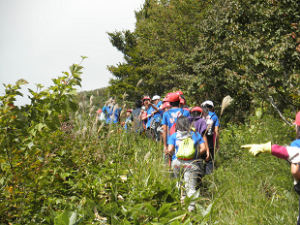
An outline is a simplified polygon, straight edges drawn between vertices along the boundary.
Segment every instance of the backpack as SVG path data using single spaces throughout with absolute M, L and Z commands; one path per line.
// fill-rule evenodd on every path
M 185 160 L 190 160 L 195 158 L 195 155 L 196 151 L 194 146 L 194 142 L 192 138 L 190 137 L 184 139 L 180 142 L 178 150 L 176 154 L 176 156 L 178 159 Z
M 173 124 L 169 131 L 170 136 L 171 135 L 175 133 L 176 132 L 175 128 L 176 126 L 176 122 L 178 117 L 177 117 L 175 122 Z M 170 117 L 171 119 L 171 116 L 169 112 L 170 111 L 167 111 Z M 183 111 L 181 108 L 182 112 L 181 110 L 181 115 L 183 115 Z

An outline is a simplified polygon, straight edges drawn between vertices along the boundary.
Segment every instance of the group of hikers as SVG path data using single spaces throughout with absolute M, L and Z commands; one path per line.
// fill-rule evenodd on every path
M 214 109 L 214 103 L 209 100 L 203 102 L 200 106 L 196 106 L 191 108 L 186 105 L 185 98 L 180 90 L 173 93 L 168 93 L 162 101 L 159 95 L 152 96 L 152 100 L 148 95 L 141 100 L 135 102 L 135 110 L 127 109 L 126 114 L 126 120 L 124 123 L 124 129 L 129 130 L 133 132 L 146 133 L 148 137 L 152 138 L 157 141 L 163 141 L 165 158 L 169 159 L 169 163 L 180 186 L 184 183 L 185 188 L 185 192 L 182 196 L 182 202 L 186 196 L 197 198 L 199 194 L 196 189 L 200 179 L 205 174 L 207 175 L 212 173 L 214 169 L 214 153 L 219 150 L 219 129 L 220 123 Z M 291 165 L 291 172 L 294 179 L 294 188 L 300 196 L 300 112 L 298 112 L 295 120 L 296 140 L 288 147 L 273 145 L 269 142 L 265 144 L 251 144 L 240 146 L 243 148 L 248 148 L 251 154 L 256 155 L 263 153 L 268 153 L 279 158 L 289 161 Z M 110 99 L 102 109 L 102 119 L 109 123 L 117 123 L 119 119 L 121 109 L 115 105 L 114 99 Z M 195 210 L 195 204 L 192 200 L 187 210 L 191 211 Z M 300 216 L 300 197 L 299 199 L 299 214 Z M 298 215 L 298 224 L 300 225 L 300 218 Z
M 186 196 L 197 198 L 198 196 L 197 187 L 201 180 L 201 178 L 204 174 L 208 175 L 212 173 L 214 168 L 214 152 L 219 149 L 219 120 L 215 112 L 213 102 L 208 100 L 197 106 L 191 108 L 186 105 L 185 97 L 181 91 L 168 93 L 165 98 L 161 100 L 161 96 L 155 95 L 151 98 L 145 95 L 142 99 L 135 102 L 135 109 L 126 109 L 126 119 L 123 123 L 125 129 L 132 132 L 145 133 L 147 137 L 152 138 L 157 141 L 163 141 L 164 151 L 164 156 L 173 170 L 175 177 L 179 179 L 178 184 L 182 184 L 184 180 L 185 191 L 182 197 L 182 202 Z M 114 99 L 108 99 L 99 118 L 107 123 L 118 123 L 121 109 L 116 105 Z M 195 203 L 192 201 L 188 207 L 189 212 L 195 210 Z

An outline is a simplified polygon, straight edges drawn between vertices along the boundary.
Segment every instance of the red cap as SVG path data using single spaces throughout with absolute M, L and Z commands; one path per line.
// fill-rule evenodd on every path
M 295 122 L 293 124 L 300 126 L 300 110 L 296 115 Z
M 173 94 L 171 93 L 167 93 L 166 97 L 164 98 L 162 102 L 164 103 L 165 102 L 169 102 L 168 98 L 170 94 Z
M 203 111 L 201 107 L 195 106 L 197 107 L 192 108 L 191 112 L 198 111 L 196 112 L 201 112 L 202 114 Z
M 144 96 L 144 99 L 143 97 L 142 101 L 147 100 L 151 100 L 149 96 Z
M 181 91 L 176 91 L 175 93 L 178 95 L 183 95 L 183 92 Z
M 169 102 L 165 102 L 162 106 L 161 109 L 164 109 L 168 107 L 172 107 L 171 106 Z
M 182 98 L 180 98 L 180 104 L 186 105 L 185 104 L 185 100 Z
M 179 97 L 180 96 L 175 93 L 170 93 L 164 100 L 166 99 L 168 102 L 175 102 L 180 100 Z
M 100 113 L 102 112 L 102 109 L 99 109 L 95 112 Z
M 127 109 L 126 112 L 131 112 L 132 114 L 132 109 Z

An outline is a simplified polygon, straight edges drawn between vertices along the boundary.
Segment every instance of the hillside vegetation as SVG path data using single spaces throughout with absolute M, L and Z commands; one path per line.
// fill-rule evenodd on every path
M 293 189 L 293 182 L 287 162 L 270 156 L 253 157 L 247 151 L 240 148 L 241 144 L 265 142 L 269 140 L 279 144 L 287 144 L 293 140 L 293 130 L 279 119 L 271 116 L 267 110 L 263 118 L 253 117 L 247 119 L 244 125 L 229 123 L 221 129 L 221 149 L 216 157 L 217 169 L 212 176 L 206 176 L 200 189 L 200 196 L 197 200 L 197 212 L 187 212 L 190 199 L 186 199 L 183 205 L 180 201 L 180 192 L 176 187 L 176 180 L 172 177 L 172 173 L 164 162 L 162 145 L 130 132 L 126 132 L 117 126 L 100 124 L 93 110 L 93 97 L 86 103 L 87 109 L 78 108 L 74 101 L 78 101 L 75 97 L 74 86 L 80 85 L 81 65 L 74 64 L 64 76 L 54 80 L 54 85 L 47 89 L 42 89 L 38 92 L 32 92 L 31 104 L 21 108 L 12 106 L 21 84 L 26 83 L 23 79 L 15 85 L 6 85 L 6 95 L 1 96 L 2 104 L 0 108 L 1 138 L 0 170 L 1 174 L 0 216 L 2 224 L 88 224 L 92 222 L 96 224 L 264 224 L 295 224 L 298 210 L 297 197 Z M 68 83 L 60 81 L 68 79 Z
M 299 93 L 300 35 L 299 31 L 300 11 L 299 1 L 291 0 L 274 1 L 270 0 L 211 0 L 207 1 L 197 0 L 146 0 L 140 10 L 136 11 L 136 27 L 134 31 L 125 30 L 108 33 L 112 45 L 124 54 L 124 62 L 108 67 L 114 77 L 110 82 L 109 90 L 111 95 L 121 98 L 125 92 L 129 95 L 129 99 L 140 98 L 146 94 L 152 95 L 157 94 L 162 96 L 174 89 L 181 89 L 187 98 L 189 104 L 199 104 L 208 99 L 212 99 L 218 107 L 225 96 L 230 95 L 236 102 L 234 114 L 239 120 L 243 119 L 249 110 L 252 100 L 268 104 L 273 107 L 282 115 L 283 110 L 287 108 L 295 111 L 299 106 Z
M 15 106 L 16 96 L 21 95 L 20 87 L 28 82 L 23 79 L 5 86 L 5 93 L 0 99 L 0 224 L 163 224 L 296 224 L 298 212 L 298 197 L 293 188 L 293 181 L 288 162 L 266 155 L 254 157 L 239 146 L 249 143 L 263 143 L 268 141 L 287 146 L 295 137 L 294 127 L 290 126 L 299 107 L 300 29 L 300 4 L 295 0 L 253 0 L 249 1 L 235 0 L 212 0 L 208 1 L 194 0 L 145 0 L 140 10 L 136 11 L 136 27 L 134 31 L 125 30 L 108 33 L 112 45 L 124 54 L 124 62 L 107 68 L 113 75 L 108 88 L 78 94 L 76 87 L 81 86 L 82 63 L 70 65 L 70 71 L 53 80 L 53 85 L 47 88 L 38 83 L 36 91 L 30 90 L 30 104 L 23 106 Z M 162 144 L 151 141 L 144 136 L 125 131 L 118 125 L 105 125 L 98 120 L 96 110 L 102 107 L 108 96 L 114 96 L 122 110 L 130 107 L 145 94 L 163 96 L 174 89 L 182 90 L 191 107 L 209 99 L 215 103 L 218 116 L 220 111 L 220 103 L 224 96 L 230 95 L 234 100 L 221 117 L 220 150 L 216 155 L 216 171 L 210 176 L 205 176 L 199 190 L 201 195 L 196 201 L 196 211 L 190 212 L 186 209 L 191 199 L 187 198 L 181 203 L 181 191 L 176 188 L 177 181 L 164 161 Z

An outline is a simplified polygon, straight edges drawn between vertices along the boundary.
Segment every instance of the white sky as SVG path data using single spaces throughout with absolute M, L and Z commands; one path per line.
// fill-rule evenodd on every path
M 110 43 L 106 32 L 120 31 L 128 29 L 134 31 L 135 23 L 135 18 L 134 11 L 139 10 L 144 2 L 144 0 L 25 0 L 0 0 L 0 95 L 3 95 L 5 89 L 2 84 L 14 83 L 21 78 L 26 80 L 30 83 L 22 88 L 24 98 L 18 98 L 17 104 L 29 103 L 27 96 L 27 87 L 36 90 L 35 83 L 40 83 L 46 87 L 50 86 L 52 82 L 51 78 L 55 78 L 62 75 L 61 71 L 69 71 L 68 67 L 74 63 L 79 63 L 81 59 L 80 55 L 84 55 L 90 57 L 83 62 L 84 69 L 82 77 L 82 88 L 79 90 L 91 90 L 102 87 L 108 86 L 109 79 L 113 77 L 107 69 L 107 65 L 115 65 L 119 62 L 123 62 L 123 55 L 114 48 Z

